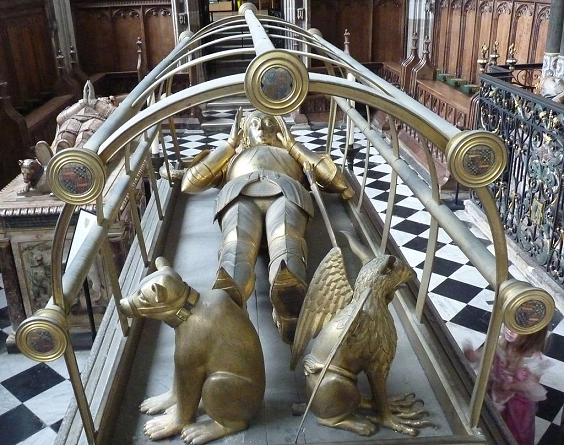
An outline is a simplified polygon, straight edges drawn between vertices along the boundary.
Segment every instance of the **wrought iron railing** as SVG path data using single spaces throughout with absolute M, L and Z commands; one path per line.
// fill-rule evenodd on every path
M 508 151 L 509 160 L 506 171 L 492 186 L 507 235 L 511 238 L 560 285 L 564 288 L 564 196 L 562 182 L 564 175 L 564 110 L 563 106 L 496 77 L 498 73 L 481 76 L 481 87 L 478 125 L 500 136 L 504 141 Z
M 508 65 L 490 67 L 489 75 L 490 75 L 499 79 L 503 79 L 508 82 L 521 88 L 531 91 L 535 90 L 540 80 L 542 72 L 542 64 L 522 64 L 511 67 Z

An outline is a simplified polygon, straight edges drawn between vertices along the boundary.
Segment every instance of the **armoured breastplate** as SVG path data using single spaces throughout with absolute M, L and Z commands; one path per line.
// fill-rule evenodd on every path
M 238 177 L 252 173 L 259 170 L 266 170 L 281 173 L 290 177 L 302 183 L 305 179 L 302 168 L 294 158 L 292 158 L 286 149 L 278 147 L 268 146 L 258 146 L 243 150 L 243 151 L 235 156 L 228 167 L 227 176 L 227 181 L 230 181 Z

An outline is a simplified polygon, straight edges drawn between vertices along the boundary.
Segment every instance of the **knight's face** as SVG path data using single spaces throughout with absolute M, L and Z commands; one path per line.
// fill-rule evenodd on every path
M 277 145 L 277 139 L 278 125 L 274 117 L 270 116 L 254 116 L 249 123 L 249 140 L 251 146 L 262 145 Z

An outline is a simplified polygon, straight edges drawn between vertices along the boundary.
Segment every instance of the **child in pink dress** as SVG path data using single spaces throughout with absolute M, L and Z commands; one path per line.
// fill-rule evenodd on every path
M 529 335 L 517 335 L 505 327 L 498 343 L 498 349 L 495 356 L 488 389 L 489 394 L 516 441 L 520 445 L 533 445 L 535 433 L 535 416 L 538 402 L 546 399 L 546 390 L 540 383 L 540 379 L 545 370 L 552 365 L 548 358 L 542 354 L 547 333 L 547 328 Z M 475 351 L 470 347 L 464 347 L 464 354 L 474 366 L 478 367 L 482 349 Z

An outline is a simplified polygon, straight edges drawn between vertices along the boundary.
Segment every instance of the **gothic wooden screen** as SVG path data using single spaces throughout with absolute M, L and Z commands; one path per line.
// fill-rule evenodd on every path
M 491 50 L 495 41 L 499 42 L 500 65 L 506 61 L 509 44 L 515 43 L 518 63 L 531 63 L 542 62 L 548 26 L 549 1 L 464 0 L 439 0 L 435 6 L 435 24 L 432 55 L 433 61 L 439 69 L 474 82 L 476 81 L 477 65 L 476 61 L 480 56 L 480 46 L 485 43 Z
M 136 71 L 137 62 L 137 48 L 136 42 L 139 37 L 143 43 L 143 59 L 150 70 L 168 54 L 175 44 L 173 30 L 170 1 L 153 0 L 149 1 L 119 1 L 75 0 L 71 2 L 79 57 L 82 69 L 88 74 L 103 72 Z

